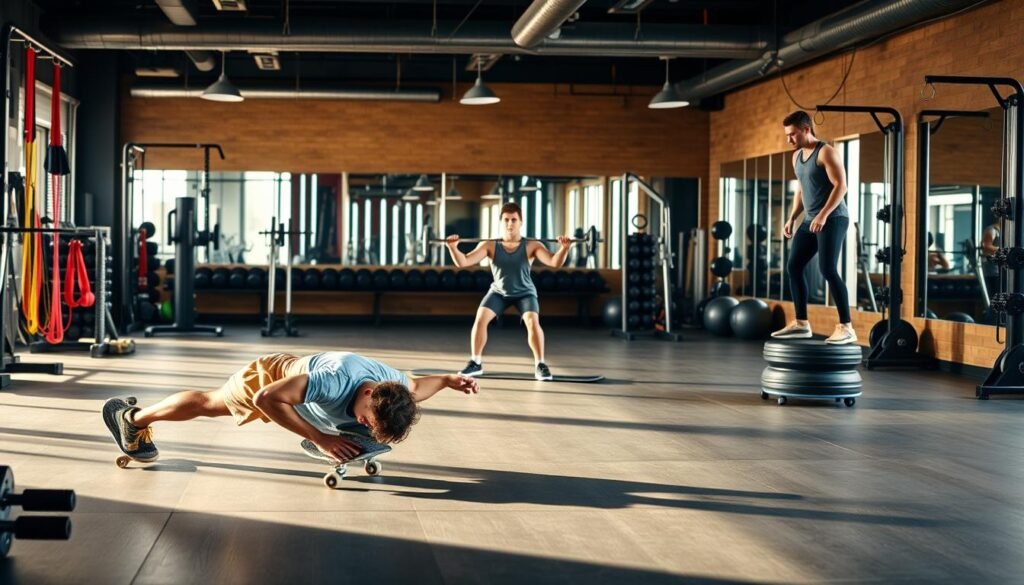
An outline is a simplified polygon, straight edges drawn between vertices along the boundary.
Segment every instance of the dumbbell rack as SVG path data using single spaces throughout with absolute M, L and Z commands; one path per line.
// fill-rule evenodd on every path
M 627 190 L 632 182 L 652 201 L 660 206 L 660 218 L 659 233 L 657 237 L 652 234 L 629 234 L 628 197 L 621 197 L 621 208 L 624 260 L 622 267 L 622 320 L 621 329 L 613 329 L 612 334 L 628 341 L 634 340 L 639 333 L 673 341 L 682 341 L 682 336 L 672 331 L 673 312 L 671 271 L 673 267 L 671 244 L 670 208 L 665 198 L 649 185 L 633 173 L 625 173 L 622 180 L 623 188 Z M 659 307 L 654 298 L 658 291 L 655 267 L 661 267 L 662 289 L 662 308 L 665 318 L 665 330 L 661 331 L 655 328 L 654 318 L 647 318 L 653 313 L 643 310 L 645 303 L 651 303 L 655 316 Z M 632 302 L 640 303 L 640 314 L 644 316 L 631 322 L 631 317 L 639 317 L 635 311 L 631 312 L 629 308 Z M 642 222 L 636 222 L 635 227 L 643 231 L 648 225 L 644 216 Z M 637 257 L 632 257 L 628 250 L 632 246 L 639 246 Z M 636 268 L 630 268 L 630 260 L 638 260 L 641 264 Z M 638 288 L 639 296 L 629 295 L 630 287 Z M 640 254 L 640 251 L 646 251 L 649 246 L 649 253 Z M 649 266 L 642 264 L 647 259 Z
M 80 335 L 78 339 L 67 339 L 59 344 L 52 344 L 38 339 L 29 343 L 29 353 L 43 353 L 67 350 L 78 350 L 89 351 L 91 357 L 97 358 L 113 354 L 123 355 L 135 353 L 135 345 L 132 340 L 119 338 L 115 325 L 109 311 L 108 300 L 108 280 L 106 276 L 108 268 L 108 242 L 110 234 L 110 228 L 102 226 L 60 228 L 56 230 L 60 235 L 60 239 L 70 239 L 88 240 L 93 242 L 94 260 L 90 283 L 95 296 L 93 307 L 93 334 L 90 340 L 84 341 L 89 335 Z M 52 278 L 50 261 L 45 262 L 47 278 Z M 43 228 L 43 235 L 52 234 L 54 230 Z

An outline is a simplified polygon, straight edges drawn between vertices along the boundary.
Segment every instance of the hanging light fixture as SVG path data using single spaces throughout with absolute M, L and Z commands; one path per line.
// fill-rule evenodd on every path
M 690 104 L 680 96 L 673 85 L 669 82 L 669 58 L 664 58 L 666 65 L 666 73 L 664 86 L 660 92 L 653 97 L 648 106 L 651 109 L 665 109 L 686 107 Z
M 491 193 L 485 194 L 481 196 L 482 200 L 504 200 L 504 190 L 503 179 L 499 178 L 499 179 Z
M 242 102 L 244 99 L 237 87 L 226 77 L 226 52 L 222 51 L 222 71 L 219 77 L 215 82 L 205 89 L 201 96 L 202 99 L 223 102 Z
M 426 192 L 433 191 L 434 187 L 431 183 L 428 178 L 426 174 L 421 174 L 416 183 L 412 189 L 418 192 Z
M 485 105 L 494 104 L 500 102 L 500 98 L 494 94 L 492 90 L 483 83 L 481 69 L 481 60 L 477 59 L 478 76 L 475 83 L 463 96 L 460 100 L 460 103 L 466 105 Z
M 540 188 L 540 181 L 538 180 L 534 181 L 530 176 L 524 176 L 522 185 L 519 189 L 520 192 L 537 192 Z
M 457 189 L 453 180 L 452 186 L 446 196 L 446 200 L 462 200 L 461 193 Z
M 401 198 L 402 201 L 420 201 L 420 197 L 418 193 L 413 189 L 409 189 Z

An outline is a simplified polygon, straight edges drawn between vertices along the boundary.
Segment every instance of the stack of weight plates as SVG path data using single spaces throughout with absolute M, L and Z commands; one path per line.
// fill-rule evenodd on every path
M 762 400 L 772 396 L 776 397 L 779 405 L 785 404 L 788 398 L 813 399 L 833 399 L 837 402 L 844 402 L 847 407 L 853 406 L 862 392 L 862 378 L 856 369 L 862 360 L 862 348 L 857 345 L 828 345 L 823 340 L 804 339 L 800 340 L 770 340 L 764 344 L 763 355 L 768 364 L 761 376 Z

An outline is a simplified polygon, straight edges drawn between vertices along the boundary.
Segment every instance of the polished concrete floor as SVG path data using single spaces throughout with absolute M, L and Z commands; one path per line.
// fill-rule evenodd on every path
M 256 354 L 272 351 L 356 350 L 403 368 L 462 367 L 468 331 L 453 326 L 342 326 L 304 329 L 304 338 L 263 340 L 254 327 L 229 327 L 226 338 L 140 339 L 136 357 L 96 360 L 64 353 L 65 377 L 19 376 L 0 396 L 0 464 L 12 465 L 19 487 L 75 488 L 79 498 L 70 542 L 17 541 L 0 567 L 0 583 L 176 584 L 351 583 L 1023 583 L 1024 566 L 1024 400 L 973 400 L 973 379 L 934 372 L 864 372 L 865 394 L 853 409 L 828 402 L 777 404 L 759 399 L 760 345 L 689 333 L 682 344 L 643 339 L 628 344 L 599 330 L 549 329 L 549 362 L 556 373 L 602 373 L 609 379 L 603 384 L 566 384 L 487 380 L 477 397 L 445 392 L 424 404 L 424 415 L 409 439 L 384 458 L 384 476 L 372 478 L 355 468 L 337 492 L 320 484 L 325 468 L 301 455 L 296 437 L 270 424 L 237 428 L 227 419 L 160 424 L 155 431 L 163 459 L 147 467 L 120 469 L 113 464 L 118 453 L 98 415 L 104 398 L 134 393 L 144 405 L 180 388 L 213 388 Z M 493 330 L 484 365 L 491 369 L 532 369 L 521 329 Z M 47 361 L 55 356 L 23 354 L 25 361 Z

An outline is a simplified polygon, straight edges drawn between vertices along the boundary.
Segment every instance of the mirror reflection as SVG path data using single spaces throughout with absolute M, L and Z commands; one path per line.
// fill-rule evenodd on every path
M 1001 227 L 990 209 L 1000 195 L 1003 113 L 999 107 L 983 111 L 984 117 L 948 117 L 942 121 L 934 117 L 927 126 L 930 132 L 927 173 L 927 211 L 924 218 L 919 244 L 926 252 L 927 269 L 920 272 L 923 279 L 918 314 L 923 317 L 995 325 L 996 317 L 989 309 L 989 295 L 998 288 L 998 269 L 988 258 L 1002 243 Z
M 201 170 L 138 169 L 132 174 L 133 226 L 149 220 L 157 226 L 158 259 L 174 258 L 173 246 L 165 245 L 168 213 L 174 209 L 177 196 L 197 197 L 197 229 L 220 225 L 220 245 L 197 248 L 198 263 L 263 265 L 269 261 L 269 242 L 263 233 L 282 221 L 291 235 L 289 242 L 292 264 L 407 265 L 445 265 L 451 262 L 439 241 L 444 235 L 458 234 L 463 238 L 500 238 L 499 210 L 504 202 L 517 202 L 524 211 L 523 235 L 529 238 L 554 238 L 562 234 L 585 239 L 592 229 L 598 241 L 593 247 L 580 242 L 573 245 L 566 266 L 588 268 L 620 268 L 623 197 L 630 217 L 648 213 L 646 201 L 634 186 L 623 193 L 621 177 L 580 176 L 458 175 L 443 173 L 400 173 L 378 174 L 211 171 L 207 187 Z M 651 178 L 652 183 L 666 189 L 674 186 L 678 180 Z M 657 228 L 658 218 L 650 217 L 651 229 Z M 202 196 L 206 186 L 209 190 L 208 200 Z

